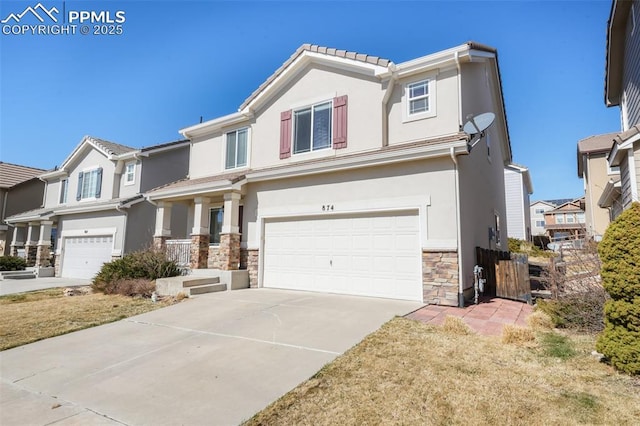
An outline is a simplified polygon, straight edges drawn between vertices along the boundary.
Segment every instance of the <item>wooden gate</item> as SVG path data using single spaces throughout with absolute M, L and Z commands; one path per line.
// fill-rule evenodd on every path
M 480 247 L 476 247 L 476 263 L 483 268 L 484 276 L 486 280 L 484 295 L 489 297 L 493 297 L 497 296 L 497 289 L 496 271 L 499 260 L 509 260 L 510 256 L 508 252 L 504 252 L 486 249 Z
M 528 258 L 526 254 L 512 254 L 510 260 L 499 260 L 496 269 L 496 297 L 523 301 L 528 303 L 532 303 L 530 278 L 529 279 Z

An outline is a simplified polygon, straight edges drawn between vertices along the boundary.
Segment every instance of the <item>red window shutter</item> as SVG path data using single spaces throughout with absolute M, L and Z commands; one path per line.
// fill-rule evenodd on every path
M 290 158 L 291 154 L 291 141 L 292 125 L 291 121 L 292 115 L 292 111 L 288 110 L 281 113 L 280 134 L 280 159 Z
M 347 95 L 334 98 L 333 103 L 333 148 L 338 149 L 347 148 Z

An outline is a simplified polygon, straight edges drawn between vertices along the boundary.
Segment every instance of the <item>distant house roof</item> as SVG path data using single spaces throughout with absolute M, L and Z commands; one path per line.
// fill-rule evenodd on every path
M 605 66 L 605 84 L 604 97 L 605 105 L 610 106 L 614 106 L 619 105 L 622 88 L 622 77 L 624 65 L 625 32 L 630 10 L 633 3 L 632 1 L 613 0 L 607 27 L 606 51 Z
M 618 134 L 614 132 L 603 134 L 590 136 L 579 141 L 577 145 L 577 166 L 578 176 L 582 178 L 584 173 L 584 165 L 583 156 L 590 154 L 598 154 L 602 153 L 605 154 L 610 151 Z
M 140 150 L 141 152 L 145 152 L 159 150 L 174 147 L 174 146 L 189 142 L 189 139 L 183 139 L 179 140 L 146 147 L 141 148 Z
M 42 169 L 36 168 L 13 164 L 4 162 L 0 162 L 0 188 L 8 188 L 36 177 L 46 171 Z

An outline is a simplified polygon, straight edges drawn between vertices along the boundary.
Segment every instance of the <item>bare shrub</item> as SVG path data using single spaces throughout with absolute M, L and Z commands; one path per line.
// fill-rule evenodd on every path
M 535 331 L 540 331 L 549 330 L 553 329 L 554 325 L 552 318 L 544 312 L 540 310 L 536 310 L 531 314 L 527 317 L 527 323 L 530 328 Z
M 602 330 L 604 326 L 604 320 L 603 309 L 608 297 L 602 285 L 600 275 L 600 260 L 597 253 L 597 245 L 589 242 L 582 250 L 562 250 L 560 260 L 554 259 L 544 271 L 543 276 L 547 289 L 551 291 L 552 298 L 548 300 L 538 300 L 537 304 L 539 309 L 550 316 L 556 327 L 573 329 L 577 331 L 594 333 Z
M 117 279 L 105 284 L 102 290 L 104 294 L 116 294 L 126 296 L 132 296 L 151 297 L 151 295 L 155 290 L 156 286 L 154 281 L 142 278 L 128 279 L 124 278 L 122 279 Z

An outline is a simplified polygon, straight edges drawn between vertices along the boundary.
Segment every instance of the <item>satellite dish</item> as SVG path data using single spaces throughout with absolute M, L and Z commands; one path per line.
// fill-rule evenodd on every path
M 488 112 L 474 116 L 471 114 L 467 116 L 467 122 L 463 126 L 463 131 L 473 137 L 469 143 L 469 151 L 481 140 L 484 135 L 484 131 L 491 126 L 495 119 L 495 113 Z

